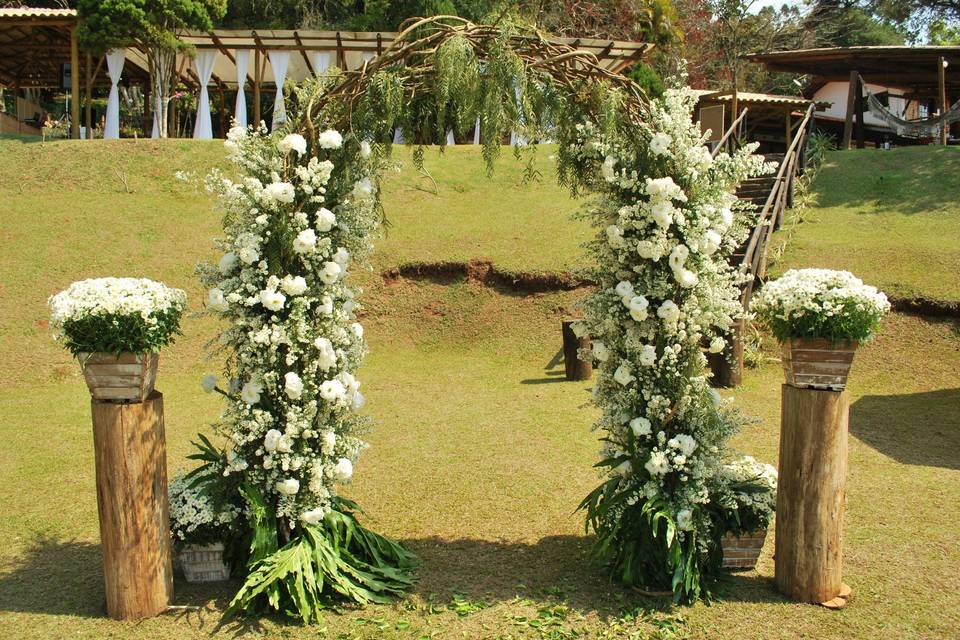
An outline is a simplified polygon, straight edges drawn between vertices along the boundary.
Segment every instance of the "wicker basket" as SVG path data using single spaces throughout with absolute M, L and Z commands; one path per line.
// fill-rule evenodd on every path
M 827 339 L 791 339 L 782 343 L 782 361 L 787 384 L 800 388 L 826 389 L 839 391 L 844 390 L 858 343 L 850 342 L 831 344 Z
M 728 532 L 722 540 L 723 560 L 722 567 L 726 569 L 739 570 L 751 570 L 755 568 L 764 544 L 767 530 L 762 529 L 740 536 L 736 536 Z
M 93 398 L 97 400 L 115 402 L 143 402 L 150 394 L 154 388 L 157 373 L 159 353 L 122 353 L 118 355 L 109 353 L 80 353 L 78 356 L 87 385 Z
M 193 583 L 223 581 L 230 578 L 230 567 L 224 561 L 223 554 L 224 546 L 220 543 L 205 546 L 189 545 L 179 552 L 179 562 L 187 582 Z

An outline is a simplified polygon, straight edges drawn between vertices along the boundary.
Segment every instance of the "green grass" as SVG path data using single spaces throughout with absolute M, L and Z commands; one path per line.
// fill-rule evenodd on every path
M 757 571 L 734 576 L 720 586 L 720 601 L 681 609 L 623 591 L 587 561 L 589 542 L 574 506 L 595 483 L 596 435 L 588 430 L 594 416 L 587 383 L 564 383 L 558 359 L 559 323 L 576 300 L 576 292 L 520 296 L 457 281 L 448 286 L 404 280 L 387 284 L 369 275 L 364 322 L 372 352 L 360 374 L 376 425 L 349 494 L 365 507 L 371 527 L 403 540 L 421 557 L 420 582 L 411 597 L 393 605 L 331 611 L 316 627 L 302 628 L 275 620 L 219 633 L 277 638 L 532 638 L 695 638 L 727 640 L 781 638 L 948 638 L 960 627 L 960 550 L 955 544 L 960 498 L 960 342 L 958 325 L 893 314 L 854 364 L 844 575 L 856 596 L 840 613 L 787 602 L 774 591 L 771 535 Z M 148 275 L 187 288 L 195 304 L 202 295 L 192 278 L 192 263 L 207 255 L 218 224 L 206 194 L 169 178 L 174 169 L 197 170 L 221 157 L 216 143 L 122 141 L 117 143 L 0 144 L 0 375 L 0 629 L 0 638 L 204 638 L 214 630 L 220 610 L 238 585 L 176 585 L 176 605 L 195 606 L 138 623 L 120 623 L 104 618 L 88 396 L 75 362 L 49 341 L 44 298 L 78 277 L 119 273 Z M 579 241 L 577 224 L 556 216 L 560 232 L 525 236 L 523 246 L 508 241 L 520 229 L 507 196 L 487 227 L 469 217 L 486 198 L 480 160 L 452 155 L 429 165 L 440 183 L 441 198 L 423 196 L 422 208 L 392 206 L 393 229 L 377 259 L 378 269 L 402 259 L 452 259 L 482 254 L 513 268 L 557 268 Z M 183 465 L 191 437 L 217 417 L 221 403 L 199 390 L 198 377 L 215 366 L 202 358 L 202 346 L 214 331 L 209 321 L 189 319 L 181 342 L 164 352 L 158 386 L 165 394 L 168 462 L 171 471 Z M 746 413 L 759 419 L 736 438 L 738 448 L 763 460 L 776 462 L 781 371 L 767 342 L 763 362 L 732 395 Z M 501 178 L 522 196 L 518 167 L 506 164 Z M 487 251 L 473 253 L 460 246 L 473 232 Z M 445 188 L 445 173 L 469 186 L 460 191 Z M 123 165 L 132 195 L 111 169 Z M 388 188 L 399 190 L 416 176 L 409 172 Z M 430 246 L 438 224 L 450 233 Z M 420 243 L 434 253 L 424 256 L 415 252 Z M 426 215 L 436 224 L 414 227 Z M 454 176 L 457 163 L 470 177 Z
M 830 153 L 811 188 L 816 205 L 805 213 L 803 222 L 792 236 L 785 253 L 785 264 L 796 267 L 830 266 L 851 271 L 866 281 L 900 298 L 918 297 L 954 303 L 960 301 L 960 245 L 957 235 L 960 224 L 960 149 L 953 147 L 907 147 L 888 151 L 862 150 Z

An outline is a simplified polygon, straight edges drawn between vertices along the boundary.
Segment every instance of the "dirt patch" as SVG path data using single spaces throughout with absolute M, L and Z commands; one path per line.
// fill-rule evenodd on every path
M 593 282 L 587 277 L 567 272 L 531 271 L 511 271 L 498 268 L 489 259 L 475 258 L 468 261 L 415 262 L 405 263 L 382 272 L 383 281 L 389 285 L 395 284 L 401 279 L 420 279 L 442 284 L 460 281 L 522 293 L 543 293 L 557 291 L 569 291 L 591 286 Z
M 892 308 L 899 312 L 917 315 L 933 317 L 943 317 L 960 318 L 960 303 L 919 297 L 903 298 L 891 296 L 890 301 Z

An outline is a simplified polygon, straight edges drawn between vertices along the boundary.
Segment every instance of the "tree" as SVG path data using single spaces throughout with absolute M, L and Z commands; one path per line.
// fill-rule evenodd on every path
M 189 51 L 189 46 L 179 40 L 177 31 L 183 29 L 209 30 L 226 11 L 227 0 L 77 0 L 77 9 L 82 20 L 77 34 L 85 48 L 100 52 L 137 43 L 146 48 L 152 88 L 154 113 L 158 116 L 160 136 L 167 137 L 167 108 L 177 52 Z
M 816 0 L 804 21 L 803 29 L 809 34 L 811 46 L 830 47 L 903 45 L 907 35 L 895 24 L 881 15 L 872 14 L 855 3 L 843 0 Z

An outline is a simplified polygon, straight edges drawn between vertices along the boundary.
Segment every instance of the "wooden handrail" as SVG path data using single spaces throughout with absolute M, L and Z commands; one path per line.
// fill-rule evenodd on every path
M 711 156 L 715 157 L 728 141 L 728 139 L 738 127 L 745 117 L 749 109 L 745 107 L 738 117 L 726 131 L 716 145 L 713 151 L 711 152 Z

